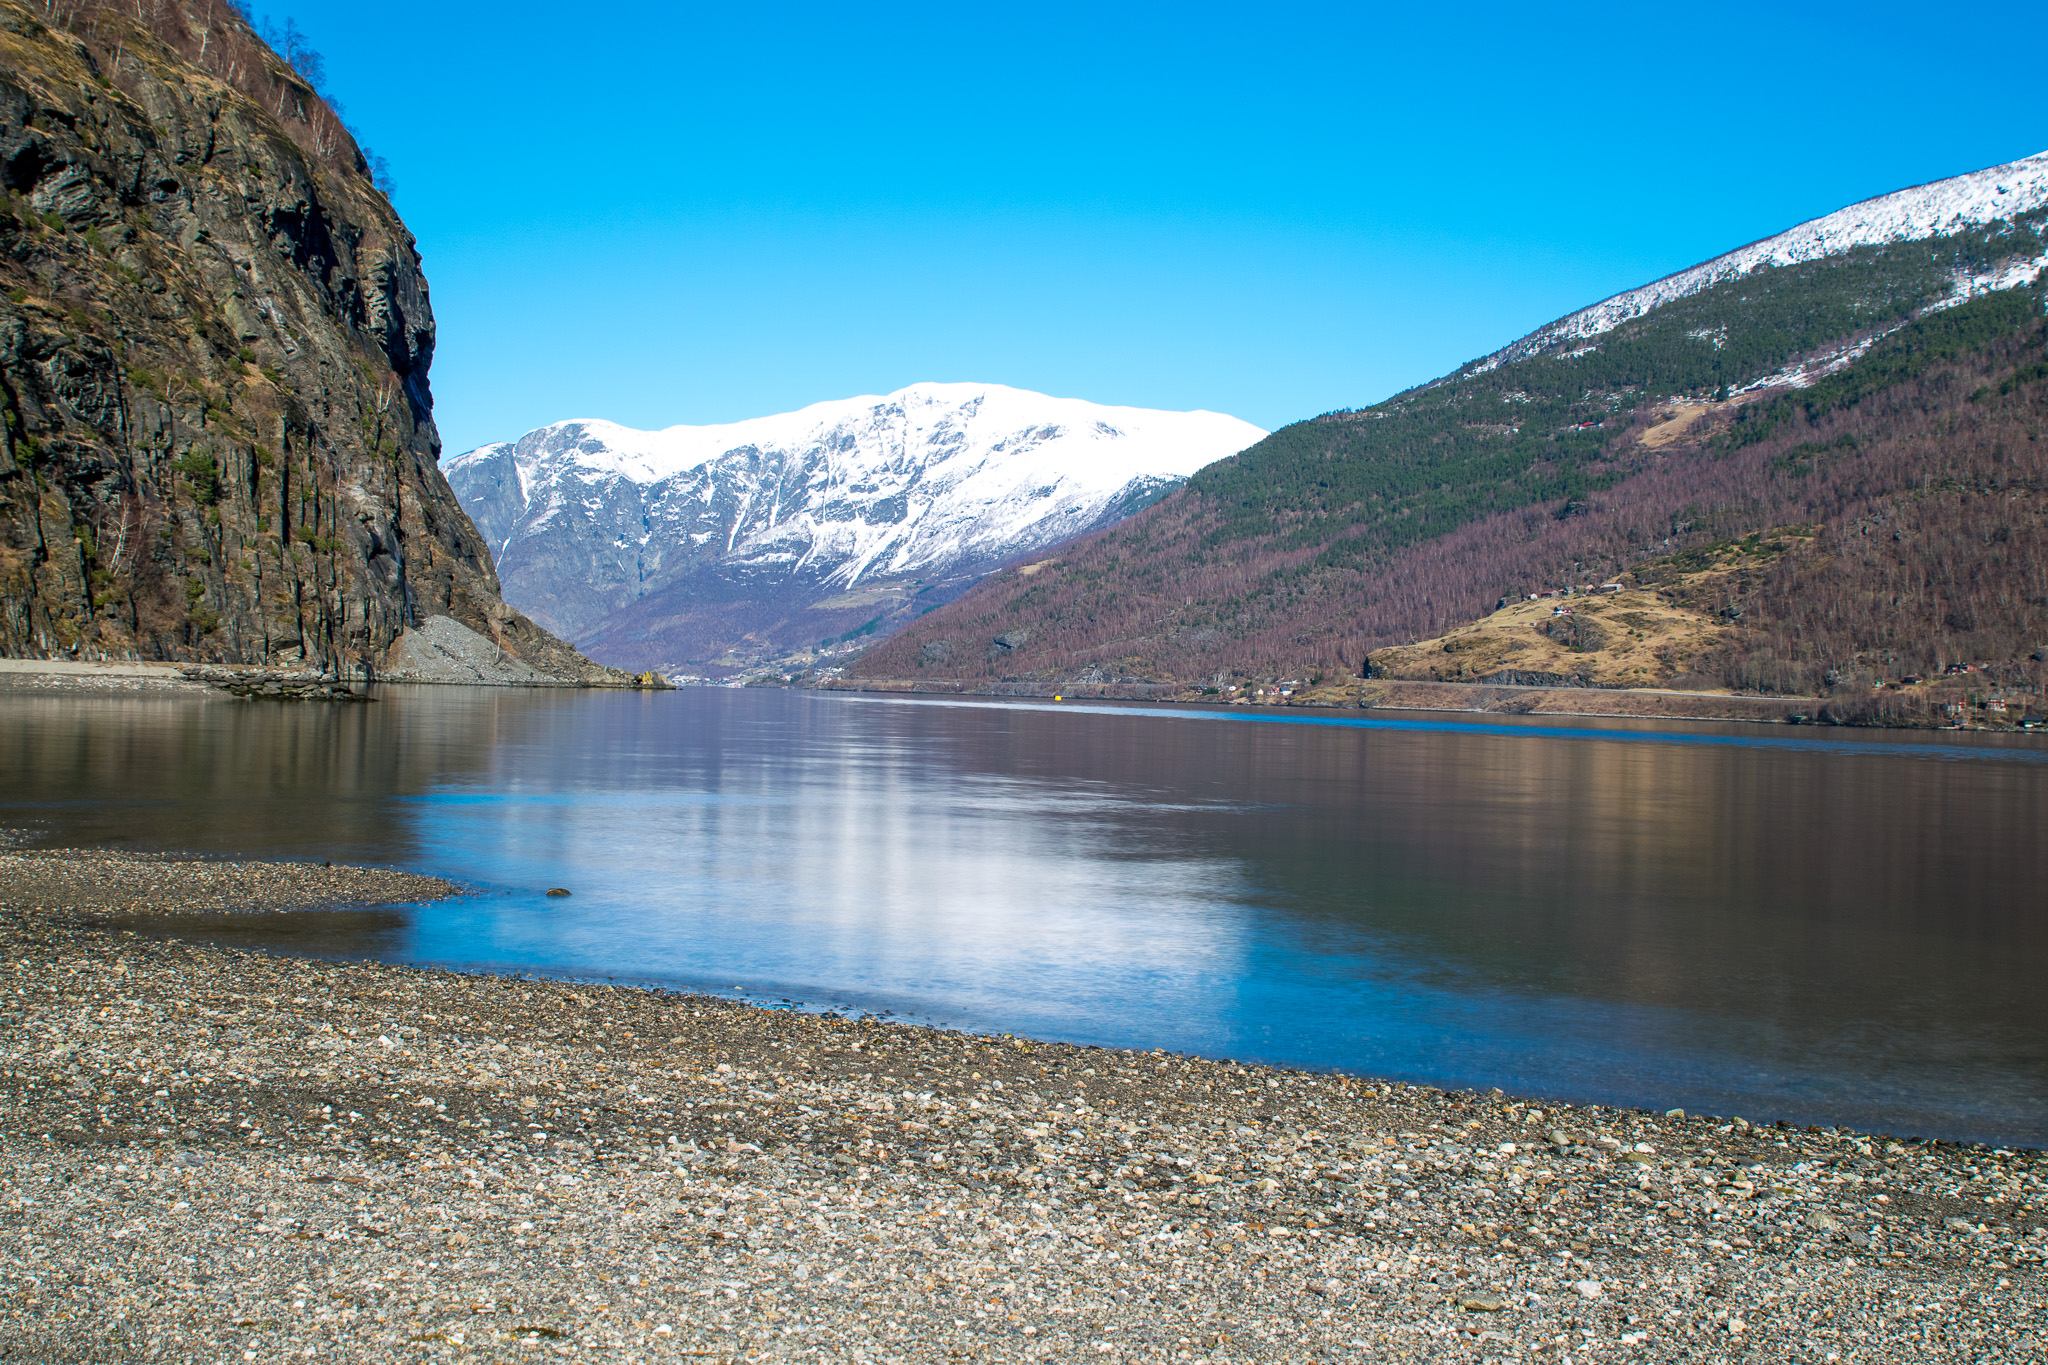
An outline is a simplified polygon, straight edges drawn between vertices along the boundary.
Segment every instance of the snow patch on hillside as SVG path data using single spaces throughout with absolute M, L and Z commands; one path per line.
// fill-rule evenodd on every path
M 2048 205 L 2048 151 L 2024 159 L 1869 199 L 1573 313 L 1517 341 L 1463 371 L 1475 375 L 1532 354 L 1558 342 L 1597 336 L 1667 303 L 1762 268 L 1796 264 L 1864 246 L 1923 239 L 2011 217 Z M 2037 261 L 2005 271 L 1999 278 L 1958 275 L 1956 293 L 1947 303 L 1957 303 L 1993 289 L 2031 282 L 2043 265 Z
M 1793 363 L 1730 390 L 1731 394 L 1738 395 L 1779 387 L 1806 388 L 1849 365 L 1866 353 L 1876 342 L 1911 323 L 1911 318 L 1878 330 L 1843 345 Z M 1991 292 L 2033 285 L 2048 262 L 2038 260 L 2009 262 L 1995 270 L 1981 273 L 1958 272 L 1950 295 L 1920 309 L 1915 317 L 1923 317 L 1958 305 Z

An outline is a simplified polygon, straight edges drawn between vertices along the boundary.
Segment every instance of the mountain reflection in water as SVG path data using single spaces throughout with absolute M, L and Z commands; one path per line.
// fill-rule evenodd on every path
M 1393 713 L 1251 718 L 1139 708 L 943 703 L 752 690 L 635 694 L 388 687 L 374 706 L 285 705 L 178 698 L 7 698 L 0 740 L 0 823 L 32 826 L 44 842 L 382 862 L 476 883 L 479 895 L 403 911 L 176 927 L 275 949 L 642 981 L 883 1010 L 970 1027 L 1351 1070 L 1452 1086 L 2043 1145 L 2048 1142 L 2048 1005 L 2043 998 L 2048 749 L 2032 740 L 1593 722 L 1474 724 Z

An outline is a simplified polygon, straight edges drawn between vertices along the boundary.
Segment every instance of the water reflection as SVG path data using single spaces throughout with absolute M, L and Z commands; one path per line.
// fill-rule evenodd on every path
M 2035 1142 L 2048 1141 L 2048 1008 L 2041 1000 L 2048 753 L 2033 743 L 1621 724 L 1458 724 L 1425 717 L 1334 725 L 1264 724 L 1105 708 L 940 705 L 772 692 L 695 691 L 657 696 L 390 688 L 379 705 L 345 708 L 138 700 L 10 699 L 0 746 L 0 820 L 43 822 L 53 841 L 345 858 L 410 866 L 477 883 L 485 894 L 411 912 L 402 924 L 298 921 L 289 940 L 252 924 L 235 932 L 297 950 L 642 979 L 895 1009 L 972 1026 L 1341 1067 L 1444 1083 Z

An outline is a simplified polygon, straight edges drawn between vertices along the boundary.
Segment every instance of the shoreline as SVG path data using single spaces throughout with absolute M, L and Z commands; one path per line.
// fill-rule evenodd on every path
M 1926 1359 L 1935 1333 L 1970 1357 L 2038 1333 L 2048 1235 L 2048 1161 L 2038 1154 L 1555 1104 L 1151 1052 L 1124 1051 L 773 1009 L 657 990 L 253 954 L 131 928 L 130 915 L 180 916 L 372 903 L 389 871 L 44 850 L 0 855 L 0 930 L 8 967 L 0 1208 L 16 1232 L 0 1280 L 0 1333 L 28 1355 L 271 1359 L 289 1347 L 351 1362 L 571 1354 L 600 1359 L 1043 1360 L 1437 1360 Z
M 177 665 L 142 661 L 76 661 L 0 658 L 0 695 L 67 695 L 204 694 L 214 690 L 185 677 Z
M 1923 734 L 1946 730 L 1975 735 L 2031 735 L 2037 727 L 2014 724 L 1885 724 L 1875 718 L 1827 719 L 1827 698 L 1790 698 L 1714 692 L 1667 692 L 1653 688 L 1564 688 L 1542 684 L 1472 684 L 1468 681 L 1424 681 L 1420 679 L 1371 679 L 1364 684 L 1286 700 L 1234 700 L 1190 695 L 1186 689 L 1165 684 L 1084 684 L 1057 689 L 1037 684 L 967 684 L 939 679 L 829 679 L 775 685 L 811 692 L 846 692 L 876 696 L 948 696 L 994 700 L 1062 700 L 1069 702 L 1142 702 L 1148 706 L 1196 706 L 1213 710 L 1299 710 L 1303 712 L 1369 712 L 1389 710 L 1470 716 L 1531 716 L 1540 720 L 1709 720 L 1731 724 L 1788 724 L 1826 731 L 1886 731 Z
M 1669 691 L 1375 679 L 1326 694 L 1272 701 L 1237 701 L 1189 694 L 1184 686 L 1161 684 L 1086 684 L 1057 688 L 1030 683 L 976 685 L 928 680 L 831 679 L 816 685 L 815 690 L 888 694 L 1063 698 L 1074 700 L 1127 700 L 1153 703 L 1255 709 L 1432 711 L 1444 713 L 1642 719 L 1701 720 L 1772 724 L 1808 722 L 1824 704 L 1824 699 L 1762 697 Z
M 648 675 L 622 681 L 609 679 L 565 679 L 534 673 L 532 677 L 436 675 L 417 669 L 381 674 L 369 679 L 291 666 L 126 660 L 56 660 L 0 657 L 0 695 L 219 695 L 255 699 L 350 702 L 372 700 L 379 686 L 477 686 L 511 689 L 555 689 L 621 691 L 673 691 L 672 685 Z
M 1477 682 L 1381 678 L 1349 679 L 1287 697 L 1232 698 L 1202 695 L 1183 685 L 1125 682 L 1054 685 L 1022 680 L 992 682 L 921 679 L 859 679 L 835 677 L 774 684 L 811 690 L 879 694 L 1126 701 L 1252 710 L 1397 710 L 1476 715 L 1706 721 L 1754 724 L 1810 725 L 1821 728 L 1923 732 L 1950 730 L 1992 734 L 2033 733 L 2039 719 L 2017 711 L 1994 721 L 1992 713 L 1959 725 L 1891 717 L 1865 700 L 1837 713 L 1834 699 L 1655 689 L 1585 687 L 1539 682 Z
M 1827 700 L 1658 690 L 1375 679 L 1349 689 L 1351 694 L 1268 701 L 1234 701 L 1191 695 L 1175 684 L 1082 684 L 1060 687 L 1021 682 L 972 684 L 946 680 L 835 678 L 775 684 L 800 690 L 882 695 L 1126 701 L 1201 707 L 1319 711 L 1385 711 L 1548 718 L 1676 720 L 1915 732 L 1943 730 L 1988 734 L 2033 733 L 2019 724 L 1939 726 L 1822 719 Z M 484 686 L 517 689 L 674 690 L 673 685 L 571 681 L 500 681 L 388 676 L 366 686 L 315 672 L 248 665 L 204 665 L 133 661 L 72 661 L 0 658 L 0 695 L 210 695 L 261 699 L 371 701 L 380 686 Z

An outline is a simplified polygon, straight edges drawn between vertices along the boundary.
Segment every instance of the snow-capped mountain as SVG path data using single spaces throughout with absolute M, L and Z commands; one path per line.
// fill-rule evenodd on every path
M 726 425 L 639 431 L 593 418 L 561 422 L 457 456 L 444 467 L 451 485 L 493 549 L 507 600 L 597 657 L 626 666 L 721 670 L 862 638 L 949 599 L 1007 560 L 1129 515 L 1212 461 L 1237 453 L 1266 433 L 1227 415 L 1103 406 L 995 385 L 928 383 Z
M 2016 161 L 1894 192 L 1860 202 L 1567 315 L 1467 367 L 1464 373 L 1479 373 L 1538 352 L 1558 342 L 1598 336 L 1664 304 L 1764 267 L 1784 266 L 1834 255 L 1856 247 L 1925 239 L 2033 211 L 2048 204 L 2048 151 Z M 1994 278 L 1958 272 L 1954 303 L 1985 292 L 2033 282 L 2044 264 L 2037 260 Z

